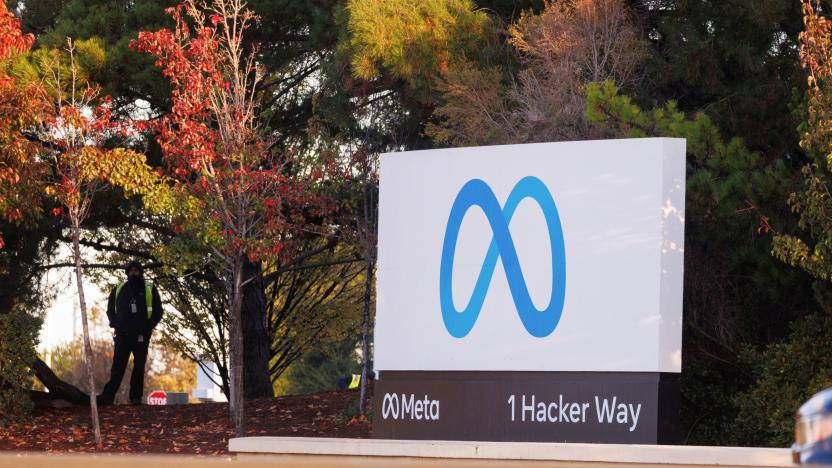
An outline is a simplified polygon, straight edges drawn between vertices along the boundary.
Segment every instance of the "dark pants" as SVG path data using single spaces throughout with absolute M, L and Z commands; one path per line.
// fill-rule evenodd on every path
M 102 395 L 102 399 L 112 401 L 117 393 L 126 369 L 130 355 L 133 354 L 133 368 L 130 383 L 129 399 L 133 402 L 142 400 L 144 386 L 144 372 L 148 352 L 149 336 L 145 336 L 140 343 L 138 335 L 115 335 L 114 340 L 114 353 L 109 382 L 105 385 Z

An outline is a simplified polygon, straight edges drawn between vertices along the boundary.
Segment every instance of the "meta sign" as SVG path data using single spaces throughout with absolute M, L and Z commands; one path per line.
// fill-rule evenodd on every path
M 374 437 L 407 439 L 648 443 L 673 442 L 678 400 L 677 376 L 681 371 L 682 292 L 684 241 L 685 140 L 659 138 L 513 145 L 393 153 L 381 155 L 375 367 Z

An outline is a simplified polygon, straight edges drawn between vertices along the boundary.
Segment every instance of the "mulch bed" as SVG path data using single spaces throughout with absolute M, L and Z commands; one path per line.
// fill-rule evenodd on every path
M 0 427 L 0 450 L 66 452 L 173 453 L 211 455 L 228 455 L 228 439 L 235 435 L 229 419 L 228 403 L 205 403 L 177 406 L 110 406 L 100 408 L 103 444 L 99 448 L 95 445 L 88 407 L 75 407 L 64 409 L 37 409 L 28 422 Z M 311 395 L 293 396 L 247 401 L 245 407 L 247 419 L 246 434 L 250 436 L 296 436 L 368 438 L 372 427 L 368 421 L 347 417 L 348 409 L 356 404 L 358 399 L 358 391 L 335 391 Z

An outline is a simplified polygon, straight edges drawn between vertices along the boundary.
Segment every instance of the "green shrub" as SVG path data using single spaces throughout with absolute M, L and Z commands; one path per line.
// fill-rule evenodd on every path
M 729 433 L 736 437 L 733 443 L 741 445 L 788 447 L 794 440 L 794 414 L 802 403 L 815 393 L 832 385 L 832 315 L 821 312 L 806 317 L 794 323 L 790 336 L 784 342 L 771 344 L 762 353 L 749 349 L 741 355 L 741 360 L 753 370 L 754 382 L 748 390 L 734 397 L 739 412 L 733 428 Z
M 31 409 L 32 403 L 27 392 L 32 386 L 33 376 L 30 366 L 37 356 L 35 349 L 42 320 L 19 310 L 14 309 L 9 313 L 0 315 L 0 425 L 19 420 L 25 417 Z
M 322 342 L 314 349 L 308 352 L 292 364 L 283 378 L 284 389 L 283 394 L 307 394 L 336 389 L 339 379 L 354 374 L 361 373 L 361 365 L 356 352 L 357 346 L 354 340 L 343 340 L 335 342 Z

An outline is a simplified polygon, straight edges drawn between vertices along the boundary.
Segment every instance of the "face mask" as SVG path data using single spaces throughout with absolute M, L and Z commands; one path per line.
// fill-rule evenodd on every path
M 140 275 L 131 275 L 129 276 L 128 277 L 128 283 L 131 284 L 136 284 L 141 282 L 142 280 L 142 276 Z

